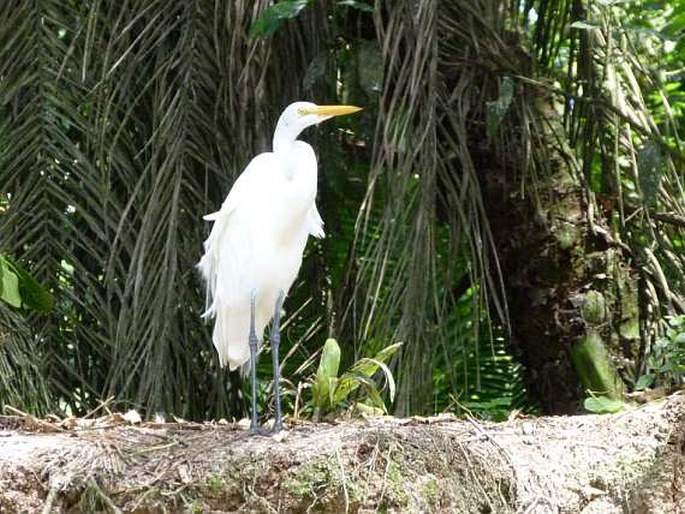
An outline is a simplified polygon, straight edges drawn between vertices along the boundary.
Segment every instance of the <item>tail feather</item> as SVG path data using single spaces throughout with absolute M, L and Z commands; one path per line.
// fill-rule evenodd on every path
M 217 310 L 212 340 L 218 354 L 221 367 L 228 365 L 231 371 L 243 366 L 243 371 L 247 371 L 250 358 L 249 340 L 250 320 L 250 306 L 246 308 L 221 308 Z M 258 309 L 255 318 L 255 331 L 260 344 L 265 327 L 271 317 L 267 313 Z
M 249 333 L 249 324 L 250 314 L 248 309 L 228 309 L 224 308 L 217 311 L 213 336 L 213 343 L 217 351 L 221 367 L 228 365 L 232 371 L 248 362 L 250 357 L 248 337 Z

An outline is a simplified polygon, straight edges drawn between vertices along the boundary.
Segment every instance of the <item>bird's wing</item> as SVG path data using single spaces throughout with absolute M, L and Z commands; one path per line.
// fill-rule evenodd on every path
M 310 210 L 307 217 L 309 225 L 309 234 L 317 238 L 323 238 L 325 235 L 323 228 L 323 221 L 316 206 L 317 205 L 313 205 Z
M 202 315 L 211 317 L 215 315 L 215 305 L 218 268 L 222 255 L 222 242 L 226 242 L 232 215 L 243 203 L 253 201 L 255 197 L 253 191 L 258 190 L 261 181 L 260 172 L 266 169 L 270 166 L 269 160 L 272 154 L 263 153 L 257 156 L 251 161 L 235 182 L 219 211 L 205 215 L 203 219 L 214 222 L 211 232 L 203 244 L 205 252 L 198 264 L 199 269 L 207 283 L 206 312 Z
M 260 175 L 258 171 L 262 171 L 269 168 L 272 153 L 262 153 L 253 158 L 245 169 L 236 180 L 223 203 L 220 210 L 203 216 L 203 219 L 209 221 L 215 221 L 220 218 L 229 216 L 243 201 L 247 201 L 252 197 L 247 193 L 250 189 L 259 187 Z

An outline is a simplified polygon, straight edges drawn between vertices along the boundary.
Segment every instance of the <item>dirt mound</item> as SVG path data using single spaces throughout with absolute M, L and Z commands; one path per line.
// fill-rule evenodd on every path
M 497 424 L 445 417 L 400 419 L 384 418 L 328 424 L 299 424 L 277 437 L 250 436 L 236 425 L 176 423 L 128 425 L 118 421 L 85 424 L 46 422 L 42 426 L 15 419 L 13 428 L 0 422 L 0 512 L 154 512 L 171 511 L 208 512 L 364 512 L 380 510 L 395 512 L 602 512 L 685 512 L 685 395 L 681 394 L 618 414 L 599 416 L 520 418 Z M 50 426 L 59 432 L 45 432 Z

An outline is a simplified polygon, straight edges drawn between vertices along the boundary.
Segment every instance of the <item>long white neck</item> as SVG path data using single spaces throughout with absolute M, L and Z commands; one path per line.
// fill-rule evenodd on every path
M 293 145 L 300 133 L 302 132 L 303 128 L 296 125 L 289 124 L 282 118 L 278 121 L 273 138 L 273 151 L 277 153 L 287 152 Z

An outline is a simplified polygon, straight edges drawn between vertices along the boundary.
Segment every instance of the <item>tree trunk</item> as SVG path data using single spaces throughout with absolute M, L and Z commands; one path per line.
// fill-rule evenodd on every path
M 386 418 L 331 424 L 299 424 L 279 437 L 252 437 L 233 426 L 214 424 L 151 424 L 135 427 L 125 425 L 122 416 L 114 415 L 95 420 L 69 420 L 59 423 L 8 417 L 0 419 L 0 512 L 8 512 L 281 512 L 538 512 L 682 512 L 685 507 L 685 395 L 679 395 L 613 415 L 515 419 L 499 424 L 457 420 L 452 417 L 398 419 Z M 58 429 L 62 433 L 34 433 Z
M 508 298 L 512 348 L 527 368 L 527 388 L 547 413 L 577 413 L 588 390 L 597 395 L 621 400 L 625 383 L 634 381 L 635 365 L 639 351 L 639 318 L 636 280 L 628 264 L 623 245 L 615 241 L 597 217 L 593 198 L 587 196 L 580 170 L 573 168 L 571 150 L 561 146 L 563 129 L 551 102 L 540 98 L 536 105 L 539 115 L 549 120 L 546 132 L 533 135 L 527 142 L 547 145 L 548 160 L 535 171 L 521 168 L 521 163 L 506 163 L 507 156 L 497 159 L 481 150 L 480 157 L 483 172 L 481 184 L 496 245 Z M 521 87 L 519 94 L 536 94 Z

